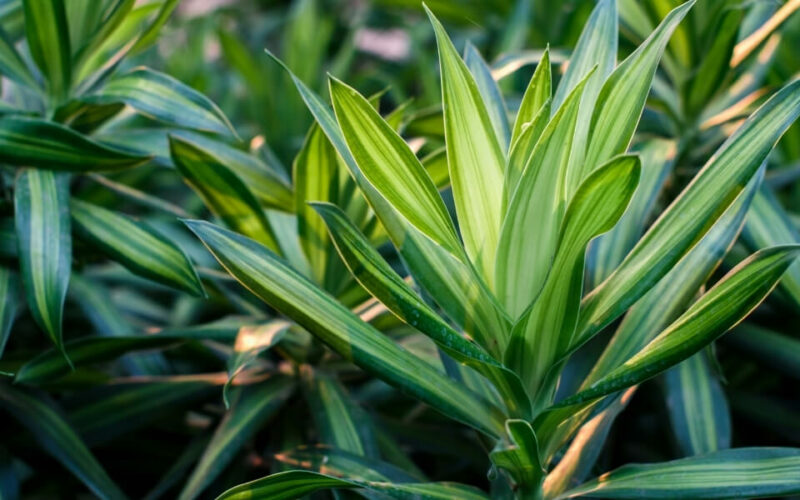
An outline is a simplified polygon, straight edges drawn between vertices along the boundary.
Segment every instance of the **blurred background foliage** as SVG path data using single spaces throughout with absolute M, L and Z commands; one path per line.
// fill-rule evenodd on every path
M 46 431 L 67 422 L 115 482 L 133 497 L 210 497 L 233 485 L 294 465 L 304 457 L 277 453 L 303 444 L 332 442 L 360 456 L 381 457 L 411 476 L 488 486 L 485 442 L 466 428 L 458 426 L 337 358 L 297 328 L 273 318 L 273 313 L 221 272 L 211 257 L 175 218 L 211 218 L 221 212 L 196 194 L 172 168 L 163 129 L 155 137 L 153 116 L 126 113 L 94 136 L 115 144 L 156 155 L 156 161 L 135 170 L 77 180 L 72 194 L 84 200 L 141 218 L 180 245 L 196 264 L 209 298 L 192 297 L 134 275 L 78 242 L 65 311 L 65 343 L 85 336 L 158 331 L 177 339 L 164 353 L 124 354 L 133 347 L 90 353 L 74 372 L 60 368 L 16 385 L 21 392 L 0 397 L 19 413 L 0 413 L 0 492 L 34 498 L 74 498 L 98 483 L 80 456 L 69 456 L 70 446 Z M 417 0 L 181 0 L 150 47 L 124 60 L 117 73 L 143 65 L 168 74 L 212 99 L 228 117 L 242 141 L 214 138 L 246 156 L 287 188 L 285 196 L 266 202 L 257 195 L 288 259 L 303 254 L 294 221 L 297 195 L 290 192 L 300 150 L 309 139 L 312 119 L 286 73 L 263 50 L 276 54 L 307 84 L 324 96 L 328 73 L 344 79 L 365 95 L 383 94 L 379 105 L 384 114 L 400 109 L 398 126 L 424 156 L 437 154 L 442 144 L 441 100 L 434 35 Z M 674 144 L 646 221 L 651 221 L 690 180 L 711 153 L 764 98 L 800 73 L 800 18 L 796 2 L 773 0 L 700 0 L 671 40 L 638 131 L 636 143 L 659 138 Z M 730 422 L 728 445 L 800 445 L 800 404 L 796 389 L 800 368 L 800 265 L 795 264 L 777 291 L 738 331 L 718 342 L 708 364 L 709 383 L 723 394 L 721 408 Z M 442 19 L 459 50 L 469 40 L 488 62 L 510 109 L 516 109 L 543 50 L 549 45 L 557 80 L 595 4 L 590 0 L 431 0 L 426 4 Z M 769 160 L 764 186 L 739 238 L 724 261 L 725 270 L 756 248 L 800 240 L 800 125 L 793 125 Z M 604 471 L 624 463 L 671 459 L 687 453 L 670 407 L 675 396 L 668 376 L 648 381 L 616 421 L 594 471 Z M 429 359 L 437 357 L 434 346 L 384 311 L 372 311 L 364 293 L 339 262 L 334 262 L 326 287 L 409 349 Z M 677 2 L 671 0 L 620 0 L 620 61 L 637 46 Z M 21 306 L 0 361 L 0 370 L 12 373 L 52 345 Z M 2 258 L 15 260 L 9 185 L 5 184 L 0 225 Z M 18 1 L 1 0 L 0 23 L 12 41 L 23 37 L 24 23 Z M 608 333 L 588 345 L 569 373 L 583 374 L 608 341 Z M 330 429 L 331 414 L 355 425 L 349 446 L 343 445 L 341 429 Z M 749 38 L 780 11 L 795 5 L 762 39 Z M 400 264 L 378 228 L 370 237 L 400 270 Z M 300 365 L 300 391 L 275 375 L 289 372 Z M 343 179 L 337 196 L 344 205 L 358 197 Z M 261 328 L 255 347 L 241 348 L 253 328 Z M 226 412 L 222 386 L 230 391 L 231 410 Z M 228 388 L 229 374 L 242 370 L 235 386 Z M 268 374 L 274 378 L 269 384 L 249 384 Z M 368 213 L 362 227 L 376 224 Z M 446 170 L 436 185 L 447 185 Z

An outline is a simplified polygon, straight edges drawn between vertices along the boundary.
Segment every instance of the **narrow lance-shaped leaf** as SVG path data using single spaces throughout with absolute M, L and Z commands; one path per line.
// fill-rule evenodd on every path
M 419 161 L 403 139 L 382 119 L 365 98 L 338 80 L 330 78 L 330 90 L 336 117 L 349 148 L 362 173 L 395 209 L 412 224 L 429 237 L 458 256 L 461 247 L 446 208 L 435 186 Z
M 62 334 L 63 307 L 71 271 L 72 242 L 70 229 L 68 177 L 45 170 L 24 169 L 17 176 L 15 187 L 15 217 L 18 239 L 21 274 L 29 309 L 37 323 L 48 335 L 57 347 L 63 351 Z
M 358 406 L 340 383 L 332 377 L 318 370 L 314 370 L 309 367 L 304 367 L 302 374 L 306 396 L 320 439 L 320 443 L 360 456 L 377 458 L 379 454 L 372 424 L 366 412 Z
M 508 119 L 508 112 L 501 92 L 494 78 L 488 65 L 476 47 L 471 42 L 466 43 L 464 57 L 464 61 L 473 77 L 484 102 L 498 141 L 503 151 L 507 151 L 509 147 L 511 134 Z
M 71 85 L 72 73 L 72 66 L 69 28 L 64 0 L 22 0 L 25 16 L 25 30 L 29 48 L 33 58 L 47 82 L 49 94 L 53 100 L 57 102 L 62 100 L 66 97 Z
M 7 164 L 23 167 L 33 167 L 58 171 L 69 171 L 78 172 L 115 170 L 138 166 L 149 160 L 149 156 L 134 154 L 101 144 L 58 123 L 34 118 L 8 116 L 0 118 L 0 161 Z
M 552 82 L 549 46 L 545 51 L 534 72 L 524 94 L 518 110 L 514 124 L 511 145 L 512 150 L 522 134 L 523 127 L 534 120 L 547 101 L 551 99 L 551 93 Z M 506 177 L 508 179 L 509 173 L 507 170 Z M 521 174 L 521 169 L 517 174 Z M 549 111 L 547 121 L 550 114 Z M 524 167 L 524 163 L 520 166 Z
M 133 272 L 142 276 L 197 296 L 204 296 L 204 291 L 193 265 L 181 248 L 144 223 L 137 222 L 128 217 L 79 200 L 73 199 L 70 203 L 70 209 L 73 225 L 78 235 Z
M 503 426 L 503 416 L 499 410 L 434 369 L 372 328 L 282 262 L 264 247 L 253 241 L 205 222 L 191 221 L 187 223 L 226 269 L 249 290 L 295 321 L 327 344 L 340 355 L 388 383 L 458 420 L 468 423 L 490 435 L 501 435 Z
M 25 392 L 10 387 L 3 383 L 0 387 L 0 406 L 4 407 L 24 426 L 31 432 L 39 445 L 55 458 L 87 486 L 94 494 L 103 499 L 122 499 L 126 497 L 119 488 L 108 476 L 102 466 L 67 422 L 53 407 Z
M 642 166 L 640 183 L 630 205 L 617 225 L 610 231 L 592 242 L 587 257 L 589 289 L 593 288 L 604 280 L 622 261 L 644 232 L 649 218 L 659 193 L 674 162 L 676 151 L 676 145 L 674 141 L 654 139 L 648 141 L 635 150 L 640 154 Z
M 687 456 L 700 455 L 729 448 L 731 440 L 731 420 L 726 399 L 717 376 L 713 371 L 707 358 L 708 353 L 701 351 L 685 360 L 667 372 L 665 376 L 667 401 L 672 429 L 682 453 Z
M 247 186 L 240 178 L 211 155 L 178 137 L 172 136 L 170 140 L 170 152 L 176 167 L 189 185 L 202 197 L 210 209 L 230 227 L 238 232 L 258 241 L 276 252 L 280 252 L 278 243 L 269 222 L 254 196 Z
M 21 85 L 34 90 L 39 89 L 39 85 L 34 78 L 25 62 L 21 58 L 8 34 L 0 27 L 0 74 Z
M 314 204 L 314 208 L 321 214 L 344 262 L 361 285 L 402 320 L 424 333 L 452 358 L 469 366 L 488 378 L 503 396 L 511 414 L 528 418 L 530 414 L 530 401 L 517 375 L 505 368 L 478 346 L 474 345 L 453 329 L 416 295 L 407 284 L 389 265 L 336 206 L 328 204 Z
M 652 34 L 624 61 L 615 69 L 603 86 L 597 98 L 596 106 L 592 116 L 586 155 L 575 178 L 579 183 L 581 178 L 609 158 L 626 150 L 636 128 L 651 86 L 661 56 L 673 32 L 694 4 L 695 0 L 690 0 L 670 12 Z
M 58 351 L 53 349 L 44 352 L 24 364 L 18 371 L 15 378 L 15 382 L 35 384 L 69 374 L 73 365 L 83 365 L 113 360 L 129 352 L 159 349 L 180 343 L 182 339 L 176 336 L 156 335 L 130 335 L 111 337 L 86 337 L 66 342 L 65 347 L 70 354 L 69 364 Z
M 330 290 L 336 285 L 334 278 L 342 276 L 333 270 L 342 267 L 336 264 L 336 252 L 326 230 L 324 222 L 308 203 L 310 201 L 335 201 L 337 194 L 338 163 L 336 152 L 321 129 L 315 123 L 310 130 L 300 151 L 295 158 L 293 165 L 293 177 L 295 188 L 295 208 L 297 215 L 297 226 L 300 243 L 311 270 L 311 277 L 326 290 Z
M 577 336 L 573 348 L 581 344 L 624 311 L 664 276 L 674 264 L 702 238 L 750 180 L 779 138 L 800 114 L 800 81 L 795 81 L 783 88 L 761 107 L 730 137 L 640 240 L 613 274 L 583 300 Z
M 506 448 L 493 451 L 490 455 L 493 465 L 506 470 L 514 480 L 515 488 L 519 495 L 524 496 L 535 497 L 540 490 L 541 483 L 544 478 L 546 471 L 540 460 L 539 451 L 539 445 L 535 434 L 530 424 L 523 420 L 507 420 L 506 428 L 513 444 Z
M 586 80 L 585 87 L 581 100 L 569 162 L 566 174 L 566 182 L 567 200 L 571 197 L 587 174 L 613 155 L 607 157 L 588 167 L 584 165 L 587 146 L 590 140 L 590 131 L 591 119 L 598 96 L 604 83 L 615 68 L 618 42 L 618 25 L 617 0 L 603 0 L 597 3 L 590 17 L 587 21 L 570 59 L 567 69 L 556 90 L 553 101 L 553 111 L 557 110 L 580 82 Z M 596 72 L 590 74 L 596 66 Z M 621 150 L 614 154 L 626 152 Z
M 287 400 L 294 388 L 294 382 L 288 377 L 276 376 L 266 381 L 244 389 L 237 400 L 218 426 L 196 466 L 186 483 L 178 498 L 184 500 L 195 498 L 210 485 L 231 461 L 244 443 L 249 440 L 282 405 Z
M 142 114 L 167 124 L 236 137 L 235 130 L 219 107 L 202 94 L 168 75 L 145 68 L 140 67 L 112 80 L 98 92 L 84 98 L 90 102 L 102 103 L 123 102 Z
M 442 85 L 442 95 L 447 153 L 452 189 L 462 237 L 467 253 L 491 288 L 493 288 L 495 253 L 500 234 L 504 189 L 504 155 L 498 142 L 485 105 L 476 84 L 464 62 L 459 56 L 441 24 L 426 7 L 427 12 L 435 31 L 439 53 Z
M 681 316 L 639 352 L 619 367 L 581 392 L 561 402 L 557 406 L 567 406 L 600 397 L 641 382 L 661 372 L 694 354 L 734 326 L 750 313 L 773 289 L 782 275 L 800 253 L 800 244 L 773 247 L 757 252 L 737 266 L 696 302 Z
M 516 319 L 528 308 L 543 286 L 557 247 L 558 235 L 567 205 L 565 186 L 566 172 L 581 96 L 585 85 L 579 85 L 546 127 L 523 171 L 519 183 L 510 200 L 503 222 L 497 254 L 496 269 L 496 284 L 497 296 L 512 318 Z M 520 262 L 526 262 L 526 266 L 520 266 Z
M 243 500 L 253 498 L 268 498 L 272 500 L 291 500 L 316 491 L 335 489 L 351 489 L 364 488 L 400 500 L 411 498 L 422 500 L 449 500 L 455 498 L 466 500 L 487 500 L 488 496 L 473 487 L 452 483 L 402 483 L 378 482 L 340 478 L 310 471 L 285 471 L 249 483 L 245 483 L 228 490 L 218 497 L 218 500 Z
M 588 496 L 599 498 L 699 498 L 714 499 L 776 497 L 800 493 L 800 449 L 790 448 L 742 448 L 722 451 L 706 455 L 653 464 L 632 464 L 621 467 L 559 496 L 558 499 Z
M 273 457 L 280 463 L 290 467 L 295 467 L 310 471 L 324 473 L 328 475 L 356 480 L 373 481 L 382 481 L 388 483 L 413 483 L 418 482 L 420 478 L 415 478 L 404 471 L 387 462 L 346 451 L 338 448 L 324 445 L 320 446 L 301 446 L 278 453 Z
M 762 248 L 780 244 L 795 244 L 800 243 L 800 229 L 793 223 L 768 186 L 763 185 L 756 195 L 742 231 L 742 239 L 746 246 L 755 251 Z M 796 310 L 800 310 L 800 263 L 796 263 L 789 268 L 779 284 L 779 290 L 784 293 Z
M 558 376 L 552 370 L 555 362 L 559 360 L 570 344 L 577 321 L 583 282 L 585 249 L 590 240 L 598 235 L 611 229 L 626 209 L 639 181 L 640 163 L 637 156 L 620 156 L 610 161 L 590 175 L 576 193 L 565 216 L 559 239 L 558 248 L 550 273 L 538 298 L 515 326 L 506 356 L 506 361 L 522 378 L 531 393 L 536 395 L 541 402 L 549 402 L 554 386 L 540 390 L 545 376 L 549 370 L 552 376 Z

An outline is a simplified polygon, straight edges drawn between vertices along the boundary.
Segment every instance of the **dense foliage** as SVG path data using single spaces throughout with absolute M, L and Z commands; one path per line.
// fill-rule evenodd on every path
M 750 498 L 800 495 L 800 405 L 794 388 L 800 368 L 800 158 L 799 1 L 634 0 L 377 1 L 220 2 L 161 0 L 1 0 L 0 5 L 0 403 L 0 498 L 70 498 L 90 492 L 100 498 L 423 498 L 559 499 L 564 498 Z

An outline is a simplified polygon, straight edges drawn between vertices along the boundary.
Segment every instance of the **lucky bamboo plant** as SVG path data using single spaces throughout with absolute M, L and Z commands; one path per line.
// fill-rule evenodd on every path
M 705 292 L 702 288 L 735 238 L 763 175 L 762 166 L 776 142 L 800 114 L 800 82 L 794 81 L 778 90 L 740 125 L 614 268 L 584 289 L 585 254 L 590 241 L 613 228 L 634 203 L 643 168 L 657 152 L 646 146 L 639 155 L 628 152 L 664 49 L 694 1 L 674 8 L 632 54 L 616 65 L 617 11 L 614 1 L 599 2 L 555 91 L 547 55 L 539 62 L 513 123 L 507 121 L 500 92 L 476 53 L 463 60 L 430 10 L 439 50 L 446 157 L 457 219 L 455 225 L 430 176 L 408 145 L 361 94 L 337 79 L 329 79 L 332 109 L 296 77 L 298 91 L 380 222 L 413 280 L 403 280 L 342 208 L 326 203 L 311 204 L 324 221 L 342 259 L 361 286 L 406 324 L 428 336 L 440 349 L 441 364 L 431 364 L 393 342 L 260 243 L 202 220 L 186 222 L 228 272 L 255 294 L 363 370 L 482 434 L 491 447 L 493 497 L 539 498 L 600 497 L 683 497 L 728 498 L 791 494 L 799 490 L 800 450 L 784 448 L 741 448 L 657 464 L 625 466 L 573 488 L 569 483 L 592 463 L 609 423 L 640 383 L 695 355 L 743 319 L 768 295 L 800 251 L 797 245 L 772 246 L 750 255 Z M 320 449 L 294 462 L 307 470 L 286 471 L 230 489 L 221 498 L 293 498 L 316 490 L 360 488 L 399 498 L 484 498 L 487 494 L 461 484 L 393 480 L 379 469 L 337 468 L 343 458 L 336 450 Z M 573 353 L 625 314 L 613 338 L 586 377 L 570 386 L 561 376 Z M 453 362 L 483 376 L 468 380 L 453 377 Z

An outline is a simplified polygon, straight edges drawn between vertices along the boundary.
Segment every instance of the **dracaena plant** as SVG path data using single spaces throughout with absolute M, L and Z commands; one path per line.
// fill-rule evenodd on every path
M 628 465 L 573 488 L 571 483 L 591 466 L 607 429 L 638 384 L 697 354 L 744 318 L 768 295 L 800 250 L 797 245 L 769 246 L 747 257 L 707 290 L 702 289 L 736 236 L 764 173 L 761 167 L 775 144 L 800 113 L 800 82 L 794 81 L 774 92 L 717 149 L 691 181 L 601 281 L 584 283 L 586 251 L 592 240 L 626 218 L 646 212 L 647 199 L 637 199 L 643 167 L 652 168 L 671 153 L 661 143 L 645 144 L 628 151 L 666 45 L 695 2 L 676 6 L 629 56 L 616 65 L 617 13 L 615 1 L 598 3 L 564 74 L 554 90 L 548 55 L 538 64 L 512 124 L 508 121 L 500 91 L 476 51 L 467 50 L 466 62 L 458 54 L 442 26 L 429 11 L 439 49 L 446 158 L 458 225 L 451 217 L 430 175 L 406 142 L 358 91 L 331 77 L 331 108 L 296 77 L 298 91 L 382 226 L 413 281 L 404 280 L 376 249 L 348 212 L 330 203 L 313 203 L 341 257 L 359 284 L 398 318 L 433 341 L 440 351 L 441 369 L 398 345 L 259 242 L 201 220 L 187 223 L 227 271 L 245 287 L 363 370 L 453 419 L 477 430 L 490 445 L 492 496 L 525 498 L 610 497 L 689 497 L 722 498 L 782 495 L 799 491 L 800 450 L 785 448 L 742 448 L 650 465 Z M 464 485 L 391 479 L 381 468 L 343 467 L 347 460 L 337 449 L 302 453 L 292 462 L 307 470 L 286 471 L 230 489 L 221 498 L 292 498 L 321 489 L 364 489 L 399 498 L 485 498 L 486 493 Z M 617 327 L 612 340 L 584 380 L 570 383 L 562 376 L 574 353 L 605 328 Z M 479 373 L 479 378 L 454 377 L 454 363 L 460 373 Z

